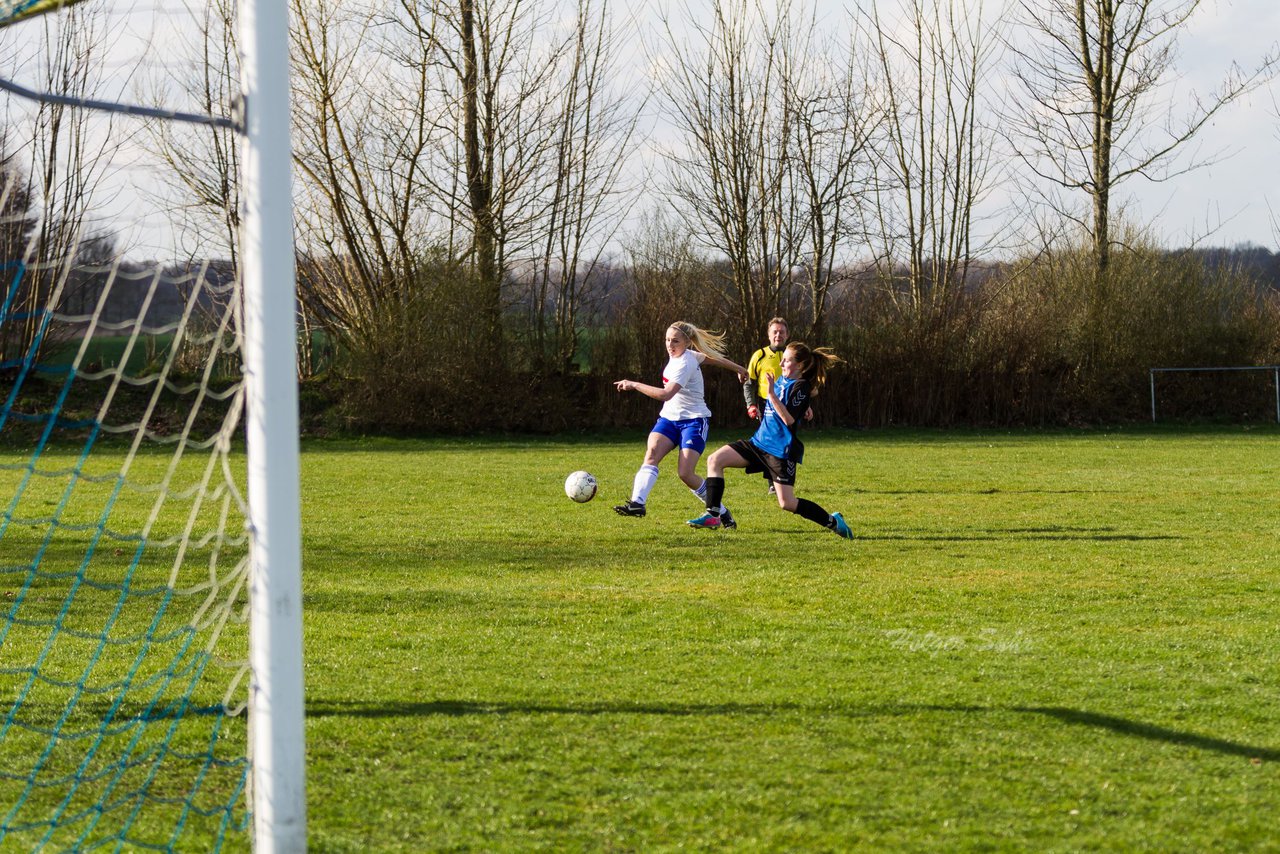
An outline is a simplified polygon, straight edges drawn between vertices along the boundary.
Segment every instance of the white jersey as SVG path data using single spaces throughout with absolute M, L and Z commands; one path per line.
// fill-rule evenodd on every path
M 672 421 L 678 421 L 711 416 L 711 412 L 705 401 L 704 383 L 700 365 L 706 358 L 705 354 L 691 349 L 686 349 L 680 356 L 672 357 L 664 368 L 662 377 L 664 387 L 676 382 L 682 387 L 672 398 L 664 403 L 659 416 Z

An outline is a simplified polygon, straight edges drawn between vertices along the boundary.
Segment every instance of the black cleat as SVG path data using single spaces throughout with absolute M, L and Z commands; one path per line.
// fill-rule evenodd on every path
M 737 529 L 737 522 L 727 508 L 724 508 L 720 516 L 721 526 L 725 529 Z
M 614 506 L 614 511 L 620 515 L 631 517 L 643 517 L 647 514 L 645 504 L 629 500 L 621 504 Z

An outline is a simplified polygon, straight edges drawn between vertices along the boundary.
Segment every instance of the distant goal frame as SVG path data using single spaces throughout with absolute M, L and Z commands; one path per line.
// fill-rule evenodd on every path
M 1157 420 L 1157 409 L 1156 376 L 1160 373 L 1191 373 L 1196 372 L 1203 373 L 1226 372 L 1271 372 L 1273 376 L 1273 386 L 1275 398 L 1275 420 L 1280 425 L 1280 365 L 1264 365 L 1262 366 L 1219 366 L 1197 367 L 1155 367 L 1149 368 L 1149 376 L 1151 419 L 1154 424 Z

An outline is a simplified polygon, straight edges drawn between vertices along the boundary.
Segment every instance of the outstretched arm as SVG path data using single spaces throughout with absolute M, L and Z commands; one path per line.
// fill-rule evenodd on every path
M 737 373 L 740 382 L 745 383 L 748 381 L 748 373 L 747 369 L 741 365 L 726 358 L 704 354 L 704 363 L 707 363 L 731 370 Z
M 679 383 L 671 383 L 662 388 L 637 382 L 633 380 L 618 380 L 614 384 L 618 391 L 636 391 L 660 402 L 666 402 L 676 395 L 682 387 Z

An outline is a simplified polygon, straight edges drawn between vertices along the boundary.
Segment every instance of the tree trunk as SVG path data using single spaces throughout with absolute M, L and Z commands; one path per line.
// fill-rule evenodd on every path
M 475 285 L 480 291 L 480 309 L 484 315 L 491 347 L 499 345 L 502 339 L 501 316 L 501 278 L 497 257 L 497 239 L 492 208 L 492 176 L 485 168 L 481 152 L 479 96 L 476 39 L 473 0 L 461 0 L 460 10 L 464 64 L 463 87 L 464 109 L 464 151 L 468 198 L 473 224 Z

